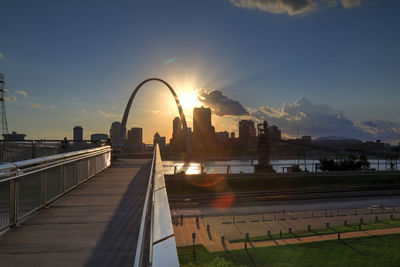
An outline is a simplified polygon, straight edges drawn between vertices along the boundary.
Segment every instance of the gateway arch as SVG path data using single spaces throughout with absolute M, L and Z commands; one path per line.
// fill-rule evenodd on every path
M 192 147 L 188 129 L 184 113 L 178 97 L 172 87 L 165 81 L 161 79 L 157 78 L 150 78 L 141 82 L 134 90 L 131 95 L 126 107 L 121 124 L 121 133 L 120 131 L 121 136 L 121 140 L 124 140 L 125 136 L 125 134 L 126 124 L 133 100 L 135 96 L 141 87 L 146 83 L 152 81 L 157 81 L 162 83 L 166 86 L 167 86 L 170 91 L 172 94 L 176 102 L 178 109 L 183 128 L 184 135 L 185 141 L 185 149 L 186 153 L 190 154 L 192 151 Z

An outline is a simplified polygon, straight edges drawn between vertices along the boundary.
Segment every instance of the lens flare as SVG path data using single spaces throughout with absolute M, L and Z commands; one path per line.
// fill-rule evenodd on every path
M 209 175 L 201 175 L 191 176 L 187 176 L 187 181 L 192 184 L 196 186 L 203 187 L 211 187 L 216 185 L 220 183 L 224 180 L 224 175 L 222 174 L 217 174 L 213 175 L 207 174 Z
M 211 205 L 212 208 L 220 210 L 223 210 L 228 208 L 231 207 L 234 202 L 235 198 L 233 194 L 231 193 L 227 193 L 227 194 L 219 196 L 216 198 L 212 200 Z

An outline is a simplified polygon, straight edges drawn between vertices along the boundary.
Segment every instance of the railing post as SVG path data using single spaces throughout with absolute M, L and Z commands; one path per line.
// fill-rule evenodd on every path
M 17 221 L 17 196 L 16 181 L 17 180 L 14 179 L 10 180 L 10 219 L 9 223 L 10 227 L 15 225 Z
M 63 163 L 60 167 L 61 175 L 60 174 L 61 179 L 62 193 L 66 192 L 65 191 L 65 174 L 64 169 L 64 165 Z
M 79 160 L 75 162 L 75 169 L 76 167 L 75 174 L 76 177 L 75 182 L 76 180 L 75 185 L 77 185 L 79 184 L 79 170 L 80 160 Z
M 41 171 L 40 173 L 41 177 L 41 201 L 42 205 L 45 205 L 46 203 L 46 187 L 47 189 L 46 182 L 46 176 L 45 171 Z

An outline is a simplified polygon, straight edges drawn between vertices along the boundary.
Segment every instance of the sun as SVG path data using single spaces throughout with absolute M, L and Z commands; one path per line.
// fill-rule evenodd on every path
M 194 90 L 190 92 L 184 92 L 180 94 L 179 95 L 179 100 L 181 104 L 183 109 L 190 110 L 194 108 L 195 106 L 199 105 L 198 96 L 197 92 Z

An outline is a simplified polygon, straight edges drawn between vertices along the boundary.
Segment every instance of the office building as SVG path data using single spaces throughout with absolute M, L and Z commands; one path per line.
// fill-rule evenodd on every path
M 213 145 L 215 137 L 214 138 L 215 130 L 211 123 L 211 108 L 206 108 L 202 106 L 201 108 L 194 108 L 193 113 L 193 133 L 195 141 L 195 148 L 201 150 L 211 148 Z
M 256 146 L 256 131 L 254 123 L 252 120 L 241 120 L 239 123 L 239 143 L 241 147 L 245 149 L 247 148 L 251 148 Z
M 112 123 L 110 130 L 110 134 L 111 144 L 114 146 L 122 146 L 124 143 L 125 138 L 126 134 L 126 129 L 123 129 L 123 128 L 120 122 L 116 121 Z
M 75 126 L 73 129 L 73 139 L 75 142 L 78 141 L 82 141 L 83 139 L 83 128 L 80 126 Z
M 184 151 L 185 146 L 184 139 L 184 135 L 181 121 L 179 117 L 175 117 L 173 121 L 173 129 L 172 138 L 170 142 L 170 146 L 172 150 L 177 151 Z
M 143 132 L 142 128 L 134 127 L 130 129 L 132 130 L 128 130 L 128 136 L 127 140 L 128 144 L 140 145 L 144 142 L 142 140 L 143 136 Z

